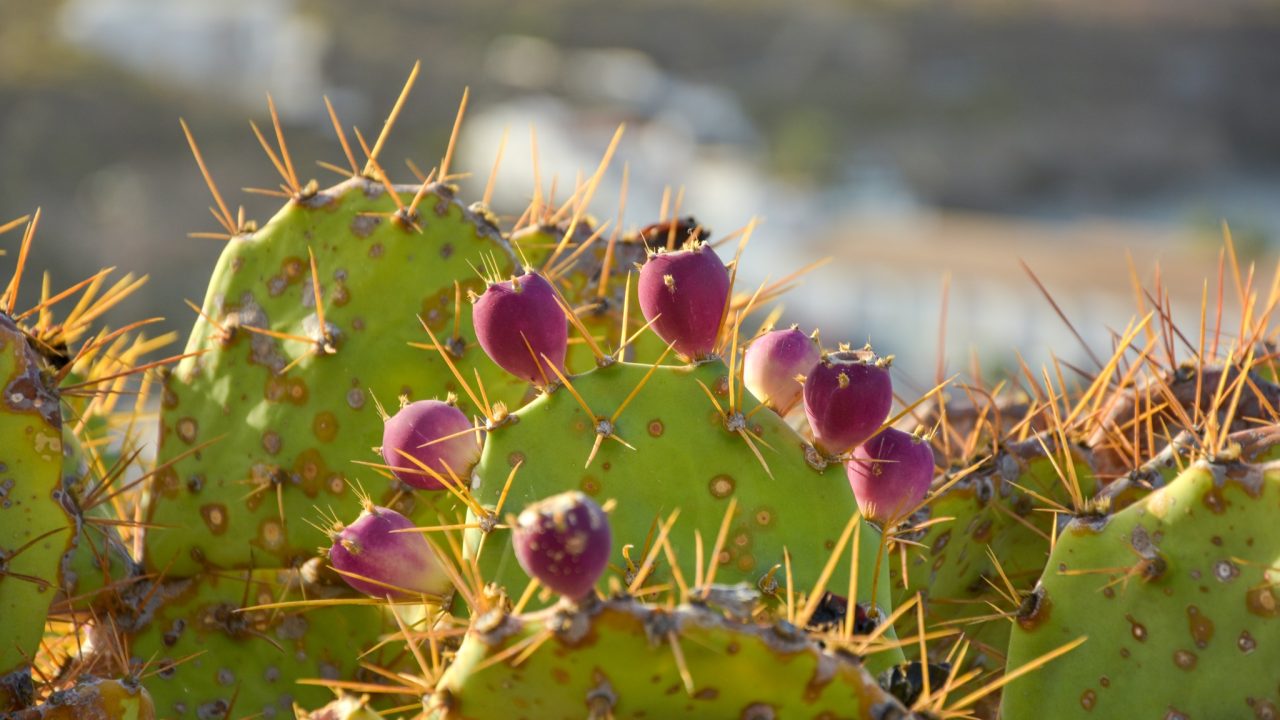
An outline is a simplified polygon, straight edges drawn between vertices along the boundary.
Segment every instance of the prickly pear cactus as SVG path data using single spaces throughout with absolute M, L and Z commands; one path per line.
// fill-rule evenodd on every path
M 0 711 L 12 709 L 24 702 L 21 679 L 11 674 L 23 673 L 37 653 L 48 608 L 60 584 L 59 571 L 61 559 L 71 548 L 73 529 L 61 484 L 62 451 L 59 394 L 43 370 L 41 358 L 30 348 L 27 337 L 6 314 L 0 313 L 0 506 L 0 617 L 4 617 L 0 631 Z
M 740 434 L 710 399 L 728 408 L 729 370 L 717 360 L 696 365 L 664 366 L 615 363 L 569 379 L 570 384 L 533 401 L 489 433 L 476 475 L 479 479 L 474 495 L 491 511 L 506 491 L 506 508 L 515 509 L 566 490 L 579 490 L 600 501 L 617 500 L 611 519 L 615 548 L 631 545 L 636 566 L 654 542 L 654 530 L 676 508 L 680 514 L 672 542 L 684 579 L 696 577 L 694 532 L 700 533 L 708 553 L 732 502 L 737 504 L 718 563 L 718 581 L 781 586 L 780 569 L 789 553 L 796 590 L 808 591 L 817 581 L 857 507 L 840 464 L 818 472 L 805 461 L 805 441 L 779 417 L 747 397 L 736 420 L 743 428 Z M 494 528 L 485 538 L 480 560 L 486 578 L 504 586 L 516 597 L 528 581 L 511 551 L 509 531 Z M 891 608 L 886 567 L 877 581 L 871 561 L 860 564 L 857 591 L 865 602 L 876 588 L 876 605 L 886 612 Z M 860 557 L 873 559 L 879 547 L 879 534 L 865 523 L 860 533 Z M 847 554 L 828 582 L 833 591 L 846 593 L 850 583 Z M 632 581 L 624 558 L 614 552 L 618 572 L 611 575 L 626 585 Z M 652 582 L 671 582 L 671 572 L 662 558 Z M 471 530 L 471 547 L 476 547 L 484 531 Z M 744 435 L 750 433 L 761 457 L 757 459 Z M 507 491 L 507 478 L 518 467 Z
M 314 552 L 325 538 L 303 520 L 327 505 L 343 516 L 357 514 L 360 504 L 348 487 L 357 459 L 371 459 L 382 434 L 374 398 L 389 403 L 402 394 L 420 400 L 458 389 L 441 357 L 408 344 L 425 339 L 418 317 L 442 338 L 466 378 L 479 368 L 491 400 L 517 406 L 527 387 L 494 367 L 475 344 L 464 293 L 482 287 L 472 268 L 487 261 L 508 269 L 513 261 L 505 241 L 488 221 L 454 201 L 449 187 L 437 184 L 426 188 L 414 217 L 400 210 L 382 184 L 356 177 L 335 187 L 296 197 L 261 229 L 248 228 L 231 239 L 216 268 L 186 351 L 203 354 L 184 359 L 168 378 L 163 399 L 159 462 L 165 467 L 153 483 L 149 521 L 161 526 L 190 528 L 193 532 L 148 532 L 145 562 L 151 570 L 167 569 L 171 577 L 188 577 L 209 568 L 263 566 L 287 567 Z M 406 207 L 420 188 L 398 187 Z M 410 501 L 451 497 L 442 494 L 405 496 Z M 379 484 L 387 501 L 396 489 Z
M 671 610 L 627 599 L 594 602 L 581 608 L 564 606 L 521 617 L 494 611 L 476 621 L 432 695 L 424 703 L 433 720 L 547 719 L 626 717 L 774 719 L 796 716 L 883 719 L 910 717 L 900 703 L 881 688 L 855 657 L 823 648 L 801 630 L 782 622 L 771 626 L 740 622 L 703 605 L 682 605 Z
M 1190 719 L 1208 717 L 1275 717 L 1280 704 L 1276 667 L 1280 667 L 1280 650 L 1273 641 L 1280 626 L 1280 540 L 1275 536 L 1275 509 L 1280 500 L 1280 465 L 1200 462 L 1180 474 L 1173 482 L 1109 517 L 1072 520 L 1060 531 L 1043 578 L 1018 614 L 1009 647 L 1008 666 L 1010 672 L 1059 646 L 1087 637 L 1079 648 L 1010 684 L 1005 690 L 1002 716 L 1007 720 L 1030 718 L 1153 717 Z

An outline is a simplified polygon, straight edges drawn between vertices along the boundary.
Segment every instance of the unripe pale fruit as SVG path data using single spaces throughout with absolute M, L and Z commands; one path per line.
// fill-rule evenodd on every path
M 409 486 L 427 490 L 440 490 L 445 488 L 440 481 L 423 470 L 420 463 L 447 480 L 452 474 L 465 481 L 480 457 L 480 447 L 476 440 L 472 425 L 464 413 L 451 403 L 434 400 L 423 400 L 404 405 L 396 414 L 385 421 L 381 451 L 386 464 L 392 467 L 396 477 Z
M 756 397 L 781 415 L 785 415 L 802 398 L 803 386 L 796 376 L 807 376 L 820 359 L 821 351 L 818 342 L 793 326 L 789 329 L 770 331 L 753 340 L 745 349 L 743 361 L 743 379 L 746 386 Z
M 513 530 L 515 553 L 520 564 L 528 574 L 549 588 L 573 600 L 589 595 L 607 566 L 611 550 L 611 532 L 606 514 L 596 502 L 581 492 L 571 491 L 544 499 L 525 508 L 518 517 Z
M 700 359 L 714 352 L 721 322 L 729 299 L 730 283 L 728 272 L 710 245 L 692 241 L 682 249 L 674 251 L 660 251 L 650 256 L 639 272 L 638 297 L 642 313 L 658 336 L 672 345 L 681 356 L 692 359 Z
M 568 322 L 556 298 L 555 290 L 546 279 L 532 270 L 508 281 L 490 284 L 484 294 L 475 298 L 472 319 L 478 342 L 489 357 L 504 370 L 539 387 L 545 387 L 554 383 L 557 377 L 551 366 L 563 373 L 568 339 Z
M 897 521 L 917 507 L 926 495 L 931 483 L 934 467 L 934 457 L 929 442 L 921 437 L 892 428 L 887 428 L 853 451 L 853 456 L 846 464 L 848 479 L 862 514 L 869 519 L 881 522 Z
M 830 456 L 842 455 L 869 439 L 887 418 L 893 402 L 892 386 L 888 370 L 892 357 L 880 359 L 869 348 L 854 352 L 843 348 L 839 352 L 828 353 L 813 367 L 804 384 L 803 395 L 806 413 L 817 449 Z
M 393 509 L 369 505 L 355 521 L 331 534 L 333 543 L 329 551 L 329 561 L 348 584 L 356 590 L 374 597 L 406 598 L 421 595 L 445 596 L 452 589 L 449 579 L 434 551 L 420 532 L 394 532 L 414 527 L 413 522 Z

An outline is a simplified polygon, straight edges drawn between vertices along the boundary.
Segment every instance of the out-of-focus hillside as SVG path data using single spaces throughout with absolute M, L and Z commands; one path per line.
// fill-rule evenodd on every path
M 618 122 L 629 123 L 620 158 L 633 166 L 628 224 L 651 221 L 665 185 L 686 186 L 685 207 L 723 233 L 761 215 L 752 282 L 833 251 L 845 269 L 827 269 L 791 304 L 798 320 L 858 338 L 869 334 L 908 355 L 931 345 L 934 330 L 918 328 L 936 310 L 942 266 L 953 269 L 956 362 L 976 343 L 998 353 L 1012 344 L 1031 354 L 1056 335 L 1035 330 L 1056 322 L 1031 285 L 983 279 L 1016 276 L 1020 254 L 1044 270 L 1097 264 L 1122 269 L 1126 244 L 1144 269 L 1157 259 L 1196 274 L 1223 218 L 1231 221 L 1244 250 L 1269 263 L 1280 228 L 1280 52 L 1280 7 L 1268 2 L 844 3 L 690 2 L 610 3 L 564 0 L 534 4 L 294 1 L 0 0 L 0 221 L 43 207 L 44 217 L 32 263 L 65 284 L 110 263 L 154 278 L 122 315 L 168 315 L 175 329 L 190 322 L 181 298 L 198 298 L 220 247 L 184 234 L 210 228 L 209 201 L 177 125 L 179 115 L 188 118 L 223 189 L 262 221 L 275 204 L 233 190 L 272 182 L 271 166 L 256 145 L 246 119 L 264 120 L 267 90 L 280 102 L 292 152 L 301 159 L 339 159 L 320 95 L 329 94 L 346 122 L 373 133 L 416 58 L 424 71 L 384 158 L 434 165 L 443 150 L 463 86 L 473 90 L 460 161 L 483 177 L 504 128 L 513 138 L 498 196 L 503 211 L 516 214 L 529 193 L 528 124 L 538 124 L 546 178 L 558 173 L 561 187 L 592 166 Z M 1065 279 L 1054 288 L 1084 327 L 1123 323 L 1125 310 L 1091 284 Z M 1009 292 L 964 310 L 965 287 Z M 595 204 L 608 217 L 621 175 L 613 173 Z M 915 305 L 920 322 L 889 322 L 891 310 Z M 1198 302 L 1200 285 L 1174 286 L 1178 303 Z M 932 373 L 932 354 L 915 369 Z M 333 175 L 308 165 L 322 182 Z

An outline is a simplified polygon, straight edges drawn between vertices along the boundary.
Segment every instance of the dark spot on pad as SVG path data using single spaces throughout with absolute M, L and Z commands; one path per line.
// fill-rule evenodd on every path
M 725 498 L 731 495 L 735 488 L 735 482 L 733 478 L 724 474 L 714 476 L 709 484 L 709 488 L 712 495 L 717 498 Z

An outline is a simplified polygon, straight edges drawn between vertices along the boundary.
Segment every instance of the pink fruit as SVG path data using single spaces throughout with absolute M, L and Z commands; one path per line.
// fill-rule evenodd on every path
M 597 503 L 581 492 L 571 491 L 544 499 L 525 508 L 518 517 L 514 530 L 514 548 L 518 561 L 527 573 L 549 588 L 573 600 L 589 595 L 606 567 L 611 551 L 611 532 L 606 514 Z
M 893 400 L 891 379 L 887 368 L 893 357 L 880 359 L 869 348 L 852 352 L 843 346 L 839 352 L 825 354 L 809 373 L 803 387 L 805 410 L 817 449 L 830 456 L 837 456 L 845 453 L 864 442 L 876 432 L 887 417 Z
M 928 440 L 893 428 L 887 428 L 853 451 L 853 457 L 845 464 L 848 478 L 861 512 L 867 518 L 882 522 L 892 522 L 898 520 L 915 509 L 925 497 L 930 486 L 934 468 L 934 456 Z
M 453 403 L 434 400 L 423 400 L 404 405 L 396 414 L 385 421 L 381 451 L 386 464 L 392 467 L 396 477 L 406 484 L 419 489 L 440 490 L 446 486 L 425 471 L 416 463 L 420 463 L 447 480 L 454 476 L 465 480 L 480 457 L 480 451 L 471 422 Z
M 410 520 L 394 510 L 368 504 L 356 521 L 331 533 L 333 543 L 329 551 L 330 563 L 351 587 L 370 596 L 404 598 L 423 594 L 441 596 L 448 594 L 452 588 L 448 577 L 435 553 L 422 534 L 415 532 L 393 532 L 414 527 Z
M 651 255 L 640 271 L 638 286 L 639 303 L 644 316 L 658 336 L 672 345 L 685 358 L 700 359 L 714 352 L 721 323 L 730 292 L 729 273 L 709 245 L 692 240 L 680 250 L 672 251 L 661 250 Z
M 523 274 L 508 281 L 490 284 L 484 293 L 474 299 L 472 321 L 479 343 L 488 356 L 506 371 L 539 387 L 545 387 L 556 382 L 557 377 L 551 366 L 563 372 L 568 338 L 568 322 L 557 300 L 555 290 L 548 281 L 534 271 L 528 270 Z
M 820 359 L 821 351 L 818 342 L 793 326 L 786 330 L 775 330 L 764 334 L 752 341 L 745 349 L 743 363 L 743 376 L 746 387 L 759 399 L 780 414 L 785 415 L 801 398 L 804 386 L 796 378 L 800 375 L 807 375 Z

